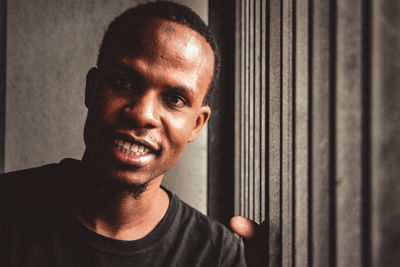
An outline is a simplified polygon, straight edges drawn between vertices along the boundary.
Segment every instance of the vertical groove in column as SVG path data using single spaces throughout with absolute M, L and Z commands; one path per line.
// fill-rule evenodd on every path
M 266 189 L 267 172 L 266 155 L 267 152 L 266 145 L 267 136 L 266 131 L 267 117 L 266 113 L 267 111 L 266 107 L 267 99 L 266 100 L 267 94 L 266 92 L 267 88 L 267 70 L 266 66 L 267 62 L 267 51 L 266 40 L 267 28 L 266 13 L 267 7 L 266 0 L 261 0 L 260 13 L 261 21 L 260 30 L 261 34 L 260 55 L 260 104 L 261 108 L 260 121 L 260 133 L 261 137 L 260 152 L 260 200 L 261 203 L 260 208 L 260 221 L 264 221 L 266 217 L 265 211 L 267 206 Z
M 337 5 L 336 53 L 336 98 L 336 118 L 336 145 L 336 177 L 334 185 L 336 189 L 336 262 L 338 267 L 350 266 L 361 267 L 361 198 L 362 178 L 361 174 L 363 166 L 361 161 L 362 141 L 362 97 L 363 91 L 361 86 L 362 80 L 362 35 L 361 28 L 362 19 L 361 14 L 362 2 L 350 3 L 345 0 L 338 0 Z
M 281 263 L 281 242 L 280 238 L 281 234 L 281 0 L 269 0 L 270 8 L 268 9 L 269 19 L 269 74 L 269 100 L 269 106 L 268 110 L 269 118 L 269 136 L 268 140 L 269 144 L 268 154 L 269 170 L 269 220 L 269 245 L 270 265 L 274 266 Z M 276 259 L 280 262 L 271 262 Z
M 285 32 L 283 28 L 284 20 L 284 0 L 279 1 L 281 5 L 280 12 L 280 72 L 280 86 L 281 90 L 280 95 L 280 124 L 279 139 L 280 145 L 279 149 L 280 157 L 279 167 L 280 171 L 279 188 L 279 200 L 280 206 L 279 223 L 281 232 L 280 249 L 281 258 L 280 260 L 280 264 L 283 265 L 285 261 L 284 240 L 285 232 L 286 230 L 284 225 L 284 221 L 283 214 L 285 212 L 285 208 L 283 201 L 283 197 L 284 197 L 283 193 L 284 189 L 283 190 L 284 180 L 284 172 L 283 167 L 285 159 L 285 155 L 283 155 L 284 139 L 284 134 L 283 130 L 284 124 L 283 120 L 284 120 L 283 100 L 285 95 L 283 88 L 285 85 L 283 80 L 283 76 L 287 73 L 284 73 L 283 64 L 284 57 L 283 48 L 283 36 Z
M 248 110 L 248 128 L 249 134 L 248 138 L 249 140 L 248 155 L 249 159 L 248 170 L 249 180 L 248 184 L 249 190 L 248 189 L 249 205 L 249 218 L 254 220 L 254 159 L 254 142 L 255 138 L 254 133 L 254 94 L 254 66 L 255 62 L 254 53 L 254 0 L 249 0 L 248 13 L 248 21 L 249 29 L 248 27 L 249 43 L 248 49 L 249 59 L 249 63 L 248 70 L 249 74 L 248 79 L 248 99 L 249 103 Z
M 400 25 L 400 2 L 389 0 L 376 0 L 371 2 L 373 13 L 371 23 L 372 28 L 371 78 L 371 156 L 371 203 L 372 263 L 372 267 L 391 266 L 398 266 L 400 261 L 400 214 L 399 203 L 400 187 L 399 178 L 400 168 L 399 164 L 400 154 L 400 144 L 399 140 L 400 132 L 399 120 L 400 116 L 400 37 L 399 33 Z
M 245 155 L 245 100 L 244 96 L 245 78 L 245 10 L 243 1 L 239 0 L 240 2 L 240 36 L 241 36 L 240 40 L 241 44 L 240 57 L 240 75 L 241 79 L 240 84 L 240 119 L 241 117 L 240 124 L 241 139 L 240 142 L 240 155 L 241 161 L 240 165 L 241 169 L 240 176 L 240 185 L 241 183 L 240 190 L 241 193 L 240 198 L 240 204 L 241 206 L 240 211 L 240 215 L 245 216 Z
M 331 67 L 332 53 L 331 44 L 331 4 L 329 0 L 313 0 L 313 15 L 312 60 L 312 85 L 313 89 L 312 94 L 312 180 L 312 212 L 313 220 L 312 224 L 313 228 L 312 233 L 313 267 L 323 267 L 334 266 L 332 263 L 332 243 L 331 239 L 332 235 L 332 204 L 331 161 L 332 151 L 332 132 L 330 120 L 332 119 L 331 110 L 331 96 L 332 98 L 331 81 L 332 76 Z
M 244 3 L 245 3 L 244 7 L 245 25 L 244 29 L 245 41 L 244 57 L 245 59 L 244 71 L 245 77 L 243 91 L 244 89 L 244 134 L 245 132 L 244 139 L 245 137 L 244 144 L 244 183 L 245 187 L 244 192 L 245 203 L 244 201 L 245 216 L 248 217 L 249 215 L 249 197 L 248 193 L 249 187 L 248 189 L 249 179 L 248 173 L 249 165 L 248 158 L 249 138 L 248 111 L 249 107 L 248 106 L 248 78 L 249 74 L 248 69 L 249 63 L 248 46 L 249 38 L 248 34 L 249 30 L 248 17 L 248 1 L 250 0 L 245 0 Z
M 307 217 L 308 221 L 307 225 L 308 229 L 307 238 L 308 245 L 307 246 L 308 254 L 307 252 L 308 264 L 303 266 L 313 267 L 314 265 L 313 261 L 314 257 L 313 246 L 313 237 L 312 239 L 313 231 L 313 209 L 314 211 L 313 204 L 313 119 L 313 91 L 314 87 L 313 82 L 313 57 L 312 59 L 313 51 L 313 44 L 314 42 L 313 37 L 314 33 L 313 28 L 313 0 L 308 0 L 308 13 L 307 17 L 308 21 L 308 36 L 306 38 L 308 42 L 307 57 L 306 59 L 308 64 L 308 77 L 307 81 L 308 85 L 308 119 L 307 117 L 308 125 L 307 129 L 308 131 L 308 136 L 307 140 L 308 154 L 307 161 L 308 159 L 308 168 L 307 172 L 308 178 L 307 188 L 308 192 L 308 199 L 307 203 L 308 209 L 307 208 L 308 215 Z
M 281 75 L 282 83 L 281 87 L 282 91 L 281 96 L 281 108 L 282 112 L 281 117 L 281 166 L 282 170 L 281 187 L 281 201 L 282 205 L 281 210 L 282 234 L 282 267 L 291 267 L 293 263 L 292 260 L 293 256 L 292 253 L 293 227 L 292 223 L 293 187 L 292 172 L 293 164 L 292 158 L 293 138 L 292 134 L 293 106 L 293 79 L 292 63 L 293 57 L 293 27 L 292 0 L 282 0 L 281 24 L 282 26 L 281 39 L 281 51 L 282 55 L 281 60 Z
M 296 142 L 297 124 L 296 126 L 297 107 L 296 79 L 297 45 L 297 5 L 296 0 L 292 0 L 292 5 L 291 9 L 292 15 L 292 52 L 292 62 L 291 60 L 292 68 L 292 122 L 291 120 L 292 132 L 291 140 L 292 144 L 292 168 L 291 172 L 292 180 L 292 196 L 291 194 L 292 202 L 292 208 L 291 212 L 292 222 L 292 236 L 291 245 L 292 243 L 291 267 L 295 267 L 296 265 L 296 226 L 297 219 L 296 214 L 297 201 L 296 196 L 297 179 L 296 170 L 296 155 L 297 151 Z
M 253 133 L 253 74 L 253 62 L 254 64 L 253 55 L 253 41 L 252 4 L 253 0 L 247 0 L 247 34 L 248 38 L 247 43 L 248 47 L 247 52 L 248 62 L 247 71 L 248 75 L 247 86 L 247 100 L 248 104 L 247 109 L 247 117 L 248 145 L 247 150 L 248 166 L 247 170 L 248 176 L 247 188 L 248 202 L 248 217 L 253 220 L 253 163 L 253 140 L 254 142 Z
M 5 99 L 6 95 L 6 55 L 7 33 L 7 0 L 0 0 L 0 173 L 4 173 L 5 161 L 5 115 L 6 117 L 5 111 L 5 107 L 6 103 Z
M 265 136 L 265 148 L 266 152 L 265 161 L 265 168 L 266 172 L 265 175 L 266 179 L 265 184 L 266 202 L 265 211 L 265 219 L 268 223 L 268 227 L 267 236 L 268 240 L 267 247 L 269 257 L 270 259 L 271 247 L 271 215 L 271 201 L 270 203 L 271 195 L 270 183 L 271 179 L 271 164 L 270 155 L 271 145 L 270 138 L 271 126 L 270 122 L 271 114 L 271 105 L 270 101 L 271 97 L 271 86 L 270 82 L 271 78 L 270 68 L 271 68 L 270 54 L 271 38 L 270 39 L 271 31 L 271 0 L 265 0 L 265 22 L 266 27 L 265 32 L 265 41 L 266 45 L 265 56 L 265 70 L 266 82 L 265 80 L 266 94 L 265 99 L 266 107 L 265 112 L 266 116 L 265 121 L 266 122 L 265 129 L 266 127 Z M 268 266 L 271 266 L 271 260 L 269 260 Z
M 291 52 L 292 58 L 291 62 L 292 70 L 292 78 L 291 93 L 292 97 L 291 110 L 292 110 L 291 115 L 291 128 L 292 132 L 291 139 L 291 151 L 292 155 L 291 160 L 291 198 L 292 202 L 291 207 L 291 227 L 292 231 L 291 236 L 291 267 L 294 267 L 296 264 L 296 241 L 295 237 L 296 233 L 296 221 L 297 221 L 295 209 L 297 205 L 296 192 L 296 155 L 297 151 L 296 144 L 296 94 L 296 51 L 297 47 L 296 38 L 296 0 L 292 0 L 291 5 L 292 3 L 291 12 L 292 16 L 291 23 L 292 24 L 291 31 L 292 41 L 291 39 L 292 47 Z
M 282 216 L 284 207 L 283 204 L 283 162 L 284 158 L 283 151 L 283 108 L 283 66 L 282 61 L 283 63 L 283 17 L 284 9 L 283 11 L 284 0 L 280 0 L 279 24 L 280 31 L 279 42 L 280 63 L 279 67 L 280 73 L 279 79 L 280 83 L 279 107 L 279 155 L 280 155 L 279 162 L 279 175 L 280 173 L 279 182 L 279 203 L 280 207 L 279 214 L 279 225 L 281 233 L 281 237 L 279 250 L 281 255 L 280 264 L 282 265 L 284 260 L 283 257 L 283 232 L 284 234 L 283 220 Z
M 234 60 L 235 68 L 235 73 L 234 77 L 235 81 L 234 86 L 235 93 L 234 102 L 234 114 L 235 112 L 234 121 L 235 119 L 234 128 L 234 183 L 234 215 L 241 215 L 241 163 L 241 135 L 241 93 L 240 94 L 241 87 L 241 52 L 241 40 L 240 36 L 241 22 L 241 15 L 240 0 L 235 0 L 235 56 Z
M 371 42 L 372 38 L 371 33 L 371 22 L 373 19 L 371 9 L 371 0 L 364 0 L 362 7 L 362 24 L 361 28 L 362 34 L 362 52 L 361 56 L 362 70 L 361 77 L 362 103 L 362 147 L 361 152 L 362 154 L 361 163 L 363 167 L 361 171 L 362 184 L 361 191 L 361 199 L 362 203 L 361 210 L 361 262 L 361 266 L 366 267 L 371 267 L 371 187 L 370 189 L 371 181 L 371 105 L 371 53 L 372 55 Z
M 283 207 L 282 198 L 282 187 L 283 173 L 282 169 L 283 161 L 282 149 L 283 143 L 282 132 L 283 108 L 282 101 L 283 103 L 283 93 L 282 86 L 283 88 L 282 78 L 283 74 L 282 73 L 283 69 L 282 68 L 282 64 L 283 58 L 282 49 L 283 21 L 282 23 L 283 17 L 283 0 L 280 1 L 279 20 L 279 30 L 280 28 L 279 37 L 279 55 L 280 53 L 279 62 L 279 84 L 280 88 L 279 101 L 279 193 L 278 191 L 279 197 L 279 227 L 281 236 L 280 237 L 279 250 L 280 254 L 280 265 L 284 264 L 283 263 L 283 237 L 282 237 L 284 229 L 282 221 L 282 211 Z
M 294 108 L 293 106 L 294 114 L 293 120 L 294 130 L 294 172 L 293 176 L 294 186 L 293 190 L 294 194 L 294 234 L 294 260 L 293 258 L 294 266 L 300 267 L 305 266 L 309 266 L 310 258 L 309 240 L 310 226 L 310 190 L 309 186 L 310 182 L 310 172 L 309 168 L 310 164 L 310 141 L 310 118 L 310 92 L 310 59 L 309 55 L 310 43 L 310 23 L 309 18 L 310 14 L 310 10 L 309 0 L 295 1 L 294 16 L 294 59 L 293 63 L 294 81 Z
M 254 194 L 253 192 L 254 206 L 254 218 L 256 222 L 260 223 L 261 217 L 260 211 L 261 201 L 260 193 L 261 189 L 260 187 L 261 183 L 260 181 L 261 171 L 261 156 L 260 152 L 261 150 L 261 146 L 260 123 L 261 111 L 260 98 L 261 100 L 260 83 L 261 76 L 260 73 L 260 65 L 261 61 L 260 54 L 260 8 L 261 0 L 254 0 L 254 6 L 253 10 L 254 18 L 254 107 L 253 109 L 254 117 L 254 178 L 253 186 Z
M 330 72 L 329 76 L 330 84 L 329 89 L 330 93 L 329 98 L 330 98 L 329 109 L 329 120 L 330 124 L 329 129 L 330 133 L 329 134 L 329 169 L 330 173 L 329 178 L 330 183 L 329 202 L 329 212 L 330 210 L 329 218 L 331 222 L 329 226 L 330 258 L 330 266 L 335 267 L 337 262 L 336 253 L 336 41 L 337 29 L 336 27 L 337 19 L 336 0 L 330 0 L 330 13 L 329 20 L 330 42 L 329 47 L 330 59 L 329 64 Z

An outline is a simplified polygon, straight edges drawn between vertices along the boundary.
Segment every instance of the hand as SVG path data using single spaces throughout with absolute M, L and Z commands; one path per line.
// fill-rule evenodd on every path
M 244 242 L 245 248 L 245 257 L 248 267 L 266 267 L 268 262 L 268 235 L 267 222 L 265 221 L 260 225 L 250 220 L 240 216 L 236 216 L 231 219 L 230 224 L 232 230 L 242 237 Z

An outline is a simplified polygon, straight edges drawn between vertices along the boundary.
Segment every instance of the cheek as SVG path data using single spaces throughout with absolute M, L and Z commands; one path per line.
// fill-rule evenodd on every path
M 96 123 L 101 125 L 103 124 L 107 125 L 109 123 L 114 121 L 117 115 L 117 111 L 121 103 L 120 103 L 111 97 L 110 97 L 106 95 L 98 97 L 98 100 L 93 108 L 92 113 L 93 116 Z
M 178 115 L 171 115 L 167 117 L 164 123 L 167 129 L 166 133 L 169 138 L 171 142 L 176 148 L 180 148 L 185 146 L 188 142 L 191 136 L 191 133 L 194 126 L 195 120 L 194 116 L 182 116 L 185 114 L 180 114 Z

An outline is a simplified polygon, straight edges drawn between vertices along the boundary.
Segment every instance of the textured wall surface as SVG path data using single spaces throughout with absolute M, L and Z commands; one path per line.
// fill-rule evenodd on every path
M 330 0 L 237 0 L 236 49 L 236 145 L 235 151 L 236 213 L 261 221 L 266 220 L 269 228 L 269 266 L 348 267 L 398 267 L 400 260 L 400 211 L 399 204 L 400 184 L 399 179 L 400 163 L 400 75 L 400 2 L 388 0 L 362 1 Z
M 96 0 L 81 1 L 75 0 L 55 1 L 47 0 L 37 1 L 14 0 L 8 1 L 7 26 L 7 62 L 5 154 L 5 172 L 60 161 L 63 157 L 81 158 L 84 148 L 82 135 L 86 109 L 83 102 L 84 96 L 85 76 L 89 68 L 95 65 L 98 47 L 107 25 L 117 15 L 129 7 L 146 1 L 138 1 L 120 0 L 116 1 Z M 203 212 L 206 212 L 207 148 L 207 134 L 204 130 L 197 141 L 189 145 L 184 153 L 182 161 L 168 174 L 165 180 L 166 186 L 185 200 Z M 206 1 L 176 1 L 189 5 L 207 21 L 208 7 Z

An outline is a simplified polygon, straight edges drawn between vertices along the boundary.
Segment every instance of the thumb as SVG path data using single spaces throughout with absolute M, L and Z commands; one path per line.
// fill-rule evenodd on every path
M 245 257 L 247 266 L 252 267 L 262 267 L 266 266 L 268 261 L 267 240 L 267 235 L 263 233 L 263 229 L 266 223 L 259 225 L 255 222 L 246 218 L 240 216 L 236 216 L 231 219 L 230 224 L 231 229 L 243 238 Z
M 241 216 L 234 216 L 230 221 L 230 226 L 233 231 L 246 240 L 255 239 L 258 228 L 258 224 L 253 221 L 248 219 Z

